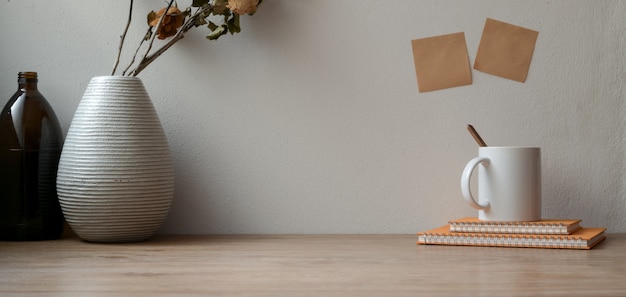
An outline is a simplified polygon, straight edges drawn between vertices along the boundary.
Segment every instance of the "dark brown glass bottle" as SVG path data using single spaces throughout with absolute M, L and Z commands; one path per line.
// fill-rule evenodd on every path
M 9 100 L 0 115 L 0 240 L 9 240 L 14 241 L 58 239 L 63 231 L 63 217 L 56 191 L 56 176 L 63 140 L 61 129 L 57 117 L 49 104 L 37 88 L 37 72 L 19 72 L 18 77 L 18 90 Z

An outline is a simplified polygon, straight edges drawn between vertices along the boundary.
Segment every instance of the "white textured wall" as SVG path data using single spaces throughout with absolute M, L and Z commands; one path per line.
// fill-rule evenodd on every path
M 626 77 L 626 1 L 411 1 L 266 0 L 255 16 L 242 19 L 243 33 L 211 42 L 202 38 L 206 32 L 196 29 L 140 75 L 152 97 L 166 131 L 175 160 L 177 177 L 176 198 L 163 233 L 412 233 L 443 224 L 449 219 L 476 214 L 461 199 L 459 184 L 461 170 L 478 149 L 464 127 L 471 122 L 491 145 L 529 145 L 542 147 L 544 217 L 581 218 L 586 226 L 605 226 L 612 232 L 626 232 L 626 123 L 625 119 Z M 89 78 L 109 74 L 127 14 L 127 1 L 61 1 L 9 0 L 0 2 L 0 88 L 3 105 L 15 90 L 17 72 L 31 70 L 40 72 L 40 88 L 56 111 L 66 131 Z M 472 65 L 485 21 L 488 17 L 540 31 L 528 78 L 524 84 L 473 71 L 473 85 L 426 93 L 418 93 L 409 40 L 464 31 Z M 129 44 L 136 44 L 144 31 L 144 14 L 164 1 L 137 0 Z

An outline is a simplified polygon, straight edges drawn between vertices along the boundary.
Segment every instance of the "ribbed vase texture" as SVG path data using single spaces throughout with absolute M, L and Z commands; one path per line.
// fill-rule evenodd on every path
M 80 102 L 70 126 L 61 155 L 57 177 L 57 192 L 65 218 L 75 233 L 84 240 L 95 242 L 125 242 L 145 240 L 153 235 L 166 219 L 174 194 L 174 173 L 169 147 L 158 116 L 141 80 L 135 77 L 109 76 L 99 76 L 90 81 Z

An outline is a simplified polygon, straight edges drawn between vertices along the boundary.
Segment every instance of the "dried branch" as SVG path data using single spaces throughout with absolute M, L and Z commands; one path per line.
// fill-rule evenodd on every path
M 131 23 L 132 17 L 133 4 L 134 0 L 130 0 L 130 4 L 128 20 L 124 31 L 120 38 L 120 43 L 116 60 L 111 75 L 114 75 L 116 71 L 119 64 L 120 59 L 124 42 L 129 28 Z
M 185 10 L 184 14 L 172 14 L 172 16 L 181 17 L 185 22 L 180 26 L 180 19 L 176 19 L 174 25 L 178 28 L 173 28 L 171 24 L 162 24 L 170 9 L 174 4 L 176 0 L 169 0 L 167 7 L 155 14 L 153 11 L 149 14 L 149 27 L 147 32 L 135 51 L 131 61 L 123 71 L 122 76 L 136 76 L 144 69 L 167 50 L 180 40 L 184 38 L 184 34 L 192 28 L 207 24 L 212 33 L 206 37 L 210 40 L 215 40 L 229 32 L 232 34 L 240 32 L 239 21 L 239 15 L 244 14 L 252 15 L 263 0 L 254 1 L 243 7 L 235 7 L 230 10 L 229 3 L 225 0 L 216 1 L 206 0 L 193 0 L 191 7 L 198 7 L 195 13 L 190 15 L 191 11 L 190 7 Z M 117 59 L 113 69 L 112 76 L 117 70 L 125 37 L 129 28 L 132 14 L 133 0 L 130 0 L 129 20 L 122 36 Z M 172 37 L 172 38 L 154 52 L 152 47 L 157 36 L 164 38 Z M 224 23 L 218 26 L 207 18 L 212 15 L 224 15 Z M 137 57 L 144 44 L 149 41 L 147 49 L 137 64 L 136 63 Z M 172 36 L 169 34 L 163 34 L 159 29 L 162 25 L 169 25 L 168 32 L 175 34 Z M 159 14 L 161 14 L 155 27 L 154 22 Z M 179 28 L 175 32 L 170 30 Z
M 157 28 L 157 32 L 170 9 L 174 2 L 174 0 L 170 0 L 162 16 L 160 17 L 158 22 L 155 28 Z M 144 55 L 141 60 L 140 64 L 138 67 L 146 60 L 146 58 L 150 52 L 155 39 L 158 34 L 153 34 L 147 49 Z M 130 75 L 135 76 L 142 70 L 137 71 L 137 69 L 134 70 L 134 71 L 130 73 Z
M 147 38 L 147 37 L 141 40 L 133 55 L 132 59 L 122 73 L 122 76 L 125 76 L 127 72 L 133 65 L 134 64 L 139 51 Z M 152 32 L 152 27 L 149 27 L 148 30 L 144 36 L 151 36 Z
M 134 70 L 129 73 L 129 76 L 136 76 L 151 63 L 173 45 L 180 40 L 184 38 L 184 34 L 192 28 L 193 28 L 197 17 L 203 14 L 212 7 L 208 6 L 198 10 L 190 17 L 186 21 L 177 33 L 164 45 L 152 54 L 148 55 L 148 51 L 142 59 L 139 64 Z

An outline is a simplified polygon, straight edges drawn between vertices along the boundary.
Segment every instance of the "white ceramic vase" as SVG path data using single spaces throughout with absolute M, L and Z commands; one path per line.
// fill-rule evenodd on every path
M 57 192 L 65 218 L 74 232 L 83 240 L 91 242 L 129 242 L 145 240 L 152 236 L 166 219 L 174 194 L 174 173 L 169 147 L 158 116 L 141 80 L 135 77 L 111 76 L 99 76 L 91 79 L 80 102 L 68 131 L 60 159 L 57 177 Z

